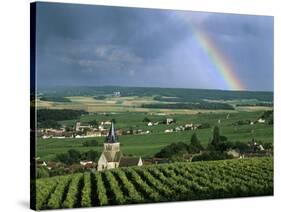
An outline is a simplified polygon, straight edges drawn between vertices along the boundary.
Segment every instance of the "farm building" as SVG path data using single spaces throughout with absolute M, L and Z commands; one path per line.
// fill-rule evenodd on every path
M 138 166 L 142 166 L 143 165 L 143 161 L 142 161 L 141 157 L 122 157 L 119 164 L 120 167 Z

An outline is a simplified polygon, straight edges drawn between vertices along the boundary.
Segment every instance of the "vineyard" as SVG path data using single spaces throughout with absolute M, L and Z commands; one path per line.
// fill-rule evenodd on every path
M 61 176 L 36 180 L 36 210 L 48 209 L 85 207 L 126 204 L 173 201 L 194 200 L 219 198 L 240 197 L 267 195 L 273 195 L 273 162 L 272 158 L 253 158 L 251 159 L 216 161 L 208 162 L 178 163 L 126 168 L 121 168 L 108 171 Z

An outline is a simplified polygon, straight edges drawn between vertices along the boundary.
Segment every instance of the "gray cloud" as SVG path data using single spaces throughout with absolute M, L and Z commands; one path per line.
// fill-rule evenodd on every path
M 204 31 L 235 68 L 236 73 L 250 90 L 273 90 L 273 18 L 269 17 L 181 11 L 144 9 L 98 6 L 91 6 L 75 4 L 40 3 L 38 5 L 37 28 L 37 59 L 38 87 L 58 85 L 109 85 L 140 86 L 183 87 L 206 88 L 229 89 L 224 81 L 216 74 L 214 65 L 202 50 L 198 42 L 194 38 L 192 30 L 188 22 L 192 23 L 196 28 Z

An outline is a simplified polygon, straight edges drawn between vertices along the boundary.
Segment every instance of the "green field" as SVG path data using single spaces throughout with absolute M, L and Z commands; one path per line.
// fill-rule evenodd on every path
M 232 160 L 219 161 L 186 163 L 177 163 L 171 164 L 124 168 L 92 173 L 77 174 L 41 179 L 36 180 L 35 193 L 36 205 L 32 206 L 36 210 L 64 208 L 90 207 L 95 206 L 130 204 L 155 202 L 180 201 L 207 199 L 240 197 L 273 195 L 273 162 L 272 158 L 254 158 L 250 159 Z
M 212 131 L 214 126 L 218 125 L 222 135 L 226 136 L 229 141 L 234 141 L 248 142 L 253 139 L 263 143 L 273 142 L 273 126 L 267 123 L 250 125 L 251 124 L 234 126 L 233 124 L 239 121 L 256 121 L 267 110 L 272 110 L 272 107 L 249 106 L 236 107 L 237 104 L 248 104 L 268 102 L 273 102 L 273 92 L 226 91 L 216 90 L 183 89 L 165 88 L 147 88 L 106 86 L 104 87 L 92 87 L 56 88 L 42 91 L 36 100 L 37 108 L 58 109 L 67 109 L 84 110 L 90 112 L 74 120 L 67 120 L 59 121 L 59 124 L 72 128 L 78 120 L 83 123 L 95 120 L 99 122 L 114 120 L 116 121 L 115 127 L 124 131 L 135 130 L 150 131 L 150 133 L 145 135 L 123 135 L 119 137 L 123 154 L 140 156 L 145 157 L 152 157 L 165 146 L 174 142 L 182 142 L 189 143 L 192 134 L 196 132 L 203 146 L 206 147 L 212 136 Z M 82 152 L 92 149 L 101 152 L 103 147 L 104 137 L 97 138 L 57 139 L 37 139 L 37 156 L 44 160 L 53 160 L 56 154 L 66 152 L 70 149 L 76 149 Z M 225 110 L 227 109 L 169 109 L 143 108 L 142 104 L 175 104 L 179 102 L 184 103 L 194 104 L 202 102 L 230 104 L 234 109 Z M 201 124 L 208 123 L 210 128 L 186 131 L 168 133 L 164 133 L 165 130 L 191 123 L 196 124 Z M 144 118 L 147 118 L 153 122 L 161 122 L 167 118 L 173 118 L 177 123 L 169 125 L 161 124 L 154 126 L 147 126 L 147 122 L 143 122 Z M 84 147 L 83 142 L 93 139 L 97 140 L 100 145 L 92 147 Z M 43 101 L 39 99 L 43 97 L 60 101 Z M 113 96 L 114 91 L 119 91 L 122 96 Z M 65 101 L 66 97 L 70 102 Z
M 203 146 L 206 146 L 212 136 L 212 130 L 215 125 L 219 126 L 222 135 L 227 136 L 228 140 L 233 141 L 238 141 L 247 142 L 254 138 L 259 141 L 273 143 L 273 125 L 263 124 L 232 126 L 232 124 L 240 120 L 258 120 L 256 119 L 261 116 L 262 111 L 244 112 L 239 112 L 229 113 L 207 113 L 183 115 L 184 114 L 176 114 L 167 116 L 149 115 L 146 113 L 139 112 L 129 113 L 124 112 L 107 115 L 95 114 L 97 115 L 82 115 L 80 121 L 85 122 L 95 120 L 101 121 L 115 119 L 116 121 L 116 129 L 128 129 L 132 127 L 136 129 L 148 130 L 153 131 L 149 134 L 145 135 L 127 135 L 119 136 L 119 140 L 121 144 L 121 149 L 124 154 L 129 155 L 136 155 L 144 157 L 151 157 L 162 148 L 167 145 L 174 142 L 184 142 L 189 143 L 192 134 L 196 132 Z M 99 137 L 95 138 L 82 138 L 60 139 L 47 139 L 37 138 L 37 156 L 38 156 L 45 160 L 51 160 L 59 153 L 66 152 L 70 149 L 76 149 L 82 152 L 92 149 L 101 152 L 103 147 L 101 146 L 105 138 L 103 137 Z M 208 122 L 210 124 L 211 128 L 178 132 L 164 133 L 164 130 L 189 123 L 199 124 Z M 142 121 L 146 116 L 154 122 L 163 120 L 166 117 L 170 117 L 176 119 L 176 124 L 167 125 L 163 124 L 155 126 L 148 126 Z M 93 139 L 99 141 L 100 145 L 95 147 L 84 147 L 83 142 Z M 70 126 L 74 124 L 76 120 L 62 121 L 62 123 Z M 218 120 L 220 120 L 220 124 L 218 124 Z

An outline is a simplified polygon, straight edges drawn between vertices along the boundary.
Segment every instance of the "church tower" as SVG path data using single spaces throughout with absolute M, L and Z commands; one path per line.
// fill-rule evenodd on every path
M 119 166 L 119 163 L 122 155 L 120 149 L 120 143 L 118 142 L 114 127 L 114 123 L 112 121 L 111 126 L 108 135 L 105 140 L 104 144 L 104 148 L 102 153 L 99 159 L 98 164 L 98 168 L 99 172 L 101 170 L 116 168 Z

